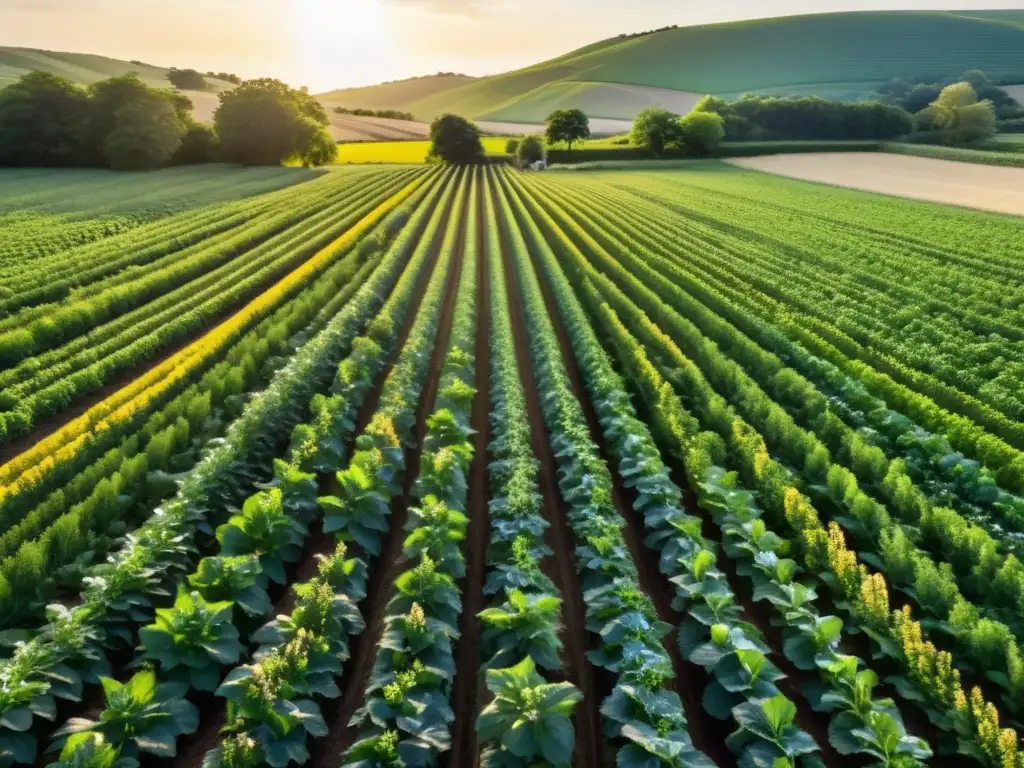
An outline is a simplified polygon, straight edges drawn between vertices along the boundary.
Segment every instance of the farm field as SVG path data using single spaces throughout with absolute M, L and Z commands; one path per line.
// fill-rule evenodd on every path
M 1014 215 L 1024 215 L 1024 167 L 991 167 L 1002 160 L 1009 166 L 1016 153 L 973 153 L 991 155 L 995 157 L 971 158 L 971 150 L 954 149 L 948 152 L 946 147 L 910 146 L 914 153 L 934 150 L 936 157 L 917 157 L 886 152 L 874 153 L 841 153 L 787 154 L 735 159 L 727 161 L 737 166 L 804 180 L 896 196 Z M 1024 166 L 1023 156 L 1016 165 Z
M 1024 292 L 1019 219 L 795 181 L 708 160 L 672 170 L 523 174 L 506 168 L 356 167 L 297 177 L 295 184 L 180 209 L 79 245 L 58 235 L 107 210 L 72 205 L 77 177 L 38 183 L 40 200 L 69 219 L 53 220 L 43 254 L 5 251 L 0 329 L 0 632 L 12 651 L 0 665 L 0 765 L 109 766 L 575 766 L 977 766 L 1022 768 L 1024 595 Z
M 429 140 L 420 141 L 374 141 L 356 142 L 339 145 L 335 165 L 370 164 L 424 164 L 430 148 Z M 488 153 L 503 153 L 506 143 L 504 138 L 482 138 L 483 149 Z

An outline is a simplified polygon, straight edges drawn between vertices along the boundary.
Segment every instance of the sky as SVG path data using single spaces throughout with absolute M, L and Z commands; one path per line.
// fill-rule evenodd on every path
M 717 0 L 712 3 L 677 0 L 367 0 L 0 0 L 0 45 L 90 53 L 166 66 L 233 72 L 244 78 L 270 76 L 318 92 L 443 71 L 453 71 L 476 75 L 494 74 L 535 63 L 609 36 L 672 24 L 685 25 L 814 12 L 853 10 L 1021 8 L 1022 0 L 956 0 L 946 3 L 936 0 L 892 2 L 825 0 Z

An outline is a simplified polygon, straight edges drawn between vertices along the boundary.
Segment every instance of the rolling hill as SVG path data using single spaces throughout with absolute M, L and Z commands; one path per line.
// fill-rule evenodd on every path
M 449 110 L 483 121 L 538 122 L 555 106 L 579 106 L 593 118 L 630 119 L 646 105 L 689 103 L 703 92 L 733 97 L 744 92 L 812 93 L 841 98 L 856 98 L 869 94 L 876 84 L 896 76 L 942 78 L 976 68 L 1009 82 L 1024 82 L 1024 11 L 888 11 L 806 15 L 677 28 L 645 35 L 601 41 L 539 64 L 509 73 L 461 82 L 429 83 L 429 79 L 333 92 L 323 98 L 348 107 L 396 108 L 412 112 L 423 121 Z
M 0 88 L 7 86 L 23 75 L 34 70 L 41 70 L 65 77 L 80 85 L 85 85 L 111 77 L 134 72 L 149 86 L 169 89 L 170 85 L 166 77 L 169 68 L 152 65 L 137 61 L 127 61 L 89 54 L 61 52 L 12 47 L 0 47 Z M 182 91 L 196 103 L 197 119 L 204 120 L 216 106 L 216 93 L 227 88 L 233 87 L 231 83 L 214 78 L 205 77 L 211 88 L 207 91 Z

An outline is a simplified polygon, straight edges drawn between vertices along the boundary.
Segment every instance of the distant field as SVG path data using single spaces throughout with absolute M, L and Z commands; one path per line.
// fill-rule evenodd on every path
M 915 157 L 885 153 L 821 153 L 798 155 L 778 155 L 728 160 L 733 165 L 803 180 L 908 198 L 1015 215 L 1024 215 L 1024 168 L 1006 168 L 927 157 Z
M 340 145 L 336 164 L 344 165 L 351 164 L 421 164 L 425 162 L 430 145 L 429 141 L 395 141 L 391 142 L 365 142 Z M 489 153 L 500 153 L 504 151 L 506 138 L 484 138 L 483 142 L 485 150 Z

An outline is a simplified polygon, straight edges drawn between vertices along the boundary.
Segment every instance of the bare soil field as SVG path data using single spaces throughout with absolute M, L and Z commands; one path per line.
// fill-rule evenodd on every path
M 804 180 L 896 196 L 1014 215 L 1024 215 L 1024 169 L 998 167 L 936 159 L 877 153 L 811 153 L 744 158 L 727 161 L 736 166 Z
M 383 118 L 342 115 L 327 110 L 331 123 L 328 130 L 334 140 L 348 142 L 371 141 L 421 140 L 429 136 L 429 124 Z
M 542 124 L 504 122 L 503 121 L 474 121 L 484 134 L 502 135 L 542 134 L 546 127 Z M 631 121 L 600 118 L 591 118 L 589 122 L 592 136 L 596 137 L 616 135 L 627 132 L 633 127 Z

